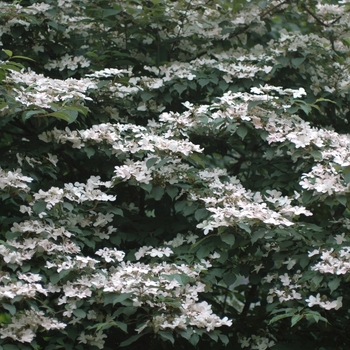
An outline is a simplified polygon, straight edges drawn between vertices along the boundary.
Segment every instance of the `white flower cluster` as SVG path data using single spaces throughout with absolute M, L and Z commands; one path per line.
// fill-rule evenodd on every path
M 277 225 L 290 226 L 294 224 L 290 219 L 298 215 L 303 214 L 308 216 L 313 214 L 304 207 L 291 205 L 294 198 L 283 197 L 281 192 L 277 191 L 267 191 L 267 195 L 263 195 L 259 192 L 254 193 L 245 189 L 236 177 L 230 177 L 228 182 L 222 182 L 213 172 L 213 176 L 208 185 L 208 189 L 204 196 L 200 194 L 198 195 L 193 191 L 189 191 L 192 195 L 192 200 L 200 200 L 204 202 L 208 211 L 212 213 L 209 219 L 197 225 L 198 228 L 202 228 L 206 234 L 216 228 L 224 226 L 234 226 L 238 223 L 242 223 L 249 226 L 259 221 L 269 225 Z M 267 204 L 270 203 L 271 208 Z M 200 171 L 199 176 L 202 176 Z
M 310 295 L 308 299 L 305 300 L 308 304 L 309 307 L 313 307 L 313 306 L 317 305 L 323 308 L 324 309 L 329 310 L 333 309 L 337 310 L 342 307 L 342 301 L 343 297 L 338 297 L 337 300 L 332 301 L 328 301 L 326 297 L 321 299 L 320 294 L 319 292 L 315 297 L 311 295 Z
M 327 273 L 337 275 L 342 275 L 347 274 L 350 270 L 350 247 L 343 247 L 338 251 L 334 251 L 333 247 L 329 250 L 323 250 L 319 249 L 309 253 L 309 257 L 316 254 L 321 254 L 320 259 L 322 260 L 315 265 L 311 268 L 315 271 L 319 271 L 321 273 Z
M 2 190 L 6 188 L 7 187 L 18 188 L 27 192 L 27 191 L 31 190 L 27 184 L 33 181 L 34 180 L 30 177 L 22 175 L 21 169 L 17 169 L 13 171 L 9 171 L 3 170 L 0 166 L 0 189 Z
M 46 208 L 50 209 L 57 204 L 63 202 L 64 198 L 74 202 L 82 203 L 86 201 L 116 201 L 116 196 L 106 194 L 97 187 L 102 186 L 109 188 L 113 185 L 110 181 L 100 181 L 100 176 L 93 176 L 88 179 L 86 184 L 77 182 L 73 183 L 75 184 L 69 183 L 64 185 L 64 189 L 55 187 L 50 188 L 48 191 L 39 190 L 39 192 L 34 194 L 35 201 L 43 200 L 47 203 Z
M 88 95 L 88 89 L 97 89 L 97 84 L 92 80 L 87 78 L 83 79 L 77 79 L 69 78 L 65 80 L 54 79 L 45 77 L 41 74 L 37 74 L 32 71 L 26 71 L 19 72 L 13 71 L 7 77 L 5 82 L 14 86 L 12 90 L 15 94 L 16 101 L 19 102 L 25 106 L 37 106 L 43 108 L 51 108 L 52 103 L 70 100 L 81 102 L 85 100 L 92 100 Z
M 241 348 L 246 348 L 260 350 L 265 350 L 270 348 L 274 346 L 275 345 L 275 341 L 271 337 L 256 335 L 254 334 L 249 337 L 246 337 L 240 336 L 238 340 L 240 344 Z
M 3 339 L 7 338 L 11 338 L 22 343 L 31 343 L 35 337 L 39 326 L 47 330 L 56 329 L 60 330 L 65 328 L 66 324 L 58 321 L 54 318 L 46 317 L 43 312 L 33 309 L 27 310 L 12 317 L 11 322 L 4 327 L 0 327 L 0 337 Z

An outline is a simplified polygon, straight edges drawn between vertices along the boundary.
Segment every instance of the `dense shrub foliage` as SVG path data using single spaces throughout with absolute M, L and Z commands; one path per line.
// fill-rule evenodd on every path
M 0 349 L 75 349 L 241 349 L 348 349 L 350 345 L 350 275 L 350 126 L 350 1 L 314 0 L 92 0 L 0 1 L 0 175 Z

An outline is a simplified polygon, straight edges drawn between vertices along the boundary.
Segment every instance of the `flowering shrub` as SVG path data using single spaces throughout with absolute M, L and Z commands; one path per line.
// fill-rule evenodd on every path
M 24 0 L 20 2 L 0 2 L 0 90 L 0 299 L 0 349 L 165 349 L 239 348 L 260 349 L 347 349 L 349 328 L 350 214 L 348 198 L 350 178 L 349 99 L 350 1 L 329 0 L 254 0 L 248 1 L 208 0 L 97 1 L 49 0 L 39 2 Z

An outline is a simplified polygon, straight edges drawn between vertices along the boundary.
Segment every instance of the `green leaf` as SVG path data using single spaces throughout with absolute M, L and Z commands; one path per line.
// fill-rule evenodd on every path
M 46 114 L 46 112 L 42 110 L 29 110 L 31 111 L 27 111 L 22 114 L 22 119 L 23 121 L 27 120 L 33 116 L 33 115 L 42 114 Z
M 4 304 L 3 302 L 2 307 L 5 309 L 10 312 L 11 315 L 15 315 L 16 311 L 16 307 L 13 305 L 5 303 Z
M 171 185 L 166 187 L 166 192 L 170 197 L 173 201 L 174 199 L 178 193 L 178 191 L 179 191 L 177 187 Z
M 232 285 L 237 279 L 237 278 L 236 274 L 232 273 L 228 273 L 223 276 L 223 280 L 228 287 Z
M 5 52 L 6 55 L 10 57 L 12 57 L 13 53 L 11 50 L 4 49 L 1 51 Z
M 104 297 L 104 305 L 112 304 L 115 305 L 116 303 L 120 303 L 123 304 L 123 302 L 130 298 L 132 294 L 130 293 L 124 293 L 120 294 L 112 293 L 110 294 L 106 294 Z
M 198 79 L 197 81 L 198 83 L 202 88 L 210 83 L 210 80 L 208 79 Z
M 158 331 L 158 333 L 162 339 L 170 341 L 173 345 L 175 341 L 173 336 L 171 332 L 170 331 L 166 332 L 168 331 Z
M 348 166 L 344 168 L 342 173 L 345 183 L 348 184 L 350 183 L 350 166 Z
M 162 274 L 161 277 L 171 282 L 172 280 L 176 280 L 182 287 L 191 281 L 192 281 L 192 278 L 187 276 L 188 275 L 176 274 L 172 274 L 168 275 L 166 274 Z
M 310 153 L 315 160 L 322 160 L 323 158 L 322 153 L 319 151 L 314 150 L 310 152 Z
M 310 112 L 312 108 L 310 105 L 306 104 L 301 104 L 300 107 L 305 113 L 306 114 L 308 115 Z
M 88 157 L 89 158 L 91 158 L 95 153 L 95 149 L 91 147 L 84 147 L 84 151 Z
M 329 282 L 328 283 L 328 287 L 330 288 L 330 292 L 333 293 L 333 291 L 337 289 L 339 286 L 341 282 L 341 279 L 339 278 L 335 278 L 333 279 Z
M 39 213 L 45 212 L 47 203 L 45 201 L 41 200 L 40 200 L 36 202 L 35 202 L 33 206 L 33 209 L 36 214 L 41 214 Z
M 0 313 L 0 324 L 6 323 L 5 324 L 11 323 L 12 319 L 13 318 L 9 315 L 11 314 L 5 313 Z
M 229 343 L 229 339 L 228 336 L 227 336 L 223 334 L 219 334 L 219 338 L 221 341 L 225 346 Z
M 146 161 L 146 165 L 147 169 L 149 169 L 160 159 L 157 157 L 153 157 L 155 158 L 151 158 Z
M 317 275 L 313 277 L 312 280 L 312 281 L 316 286 L 317 287 L 319 286 L 323 279 L 323 276 L 319 275 Z
M 208 216 L 209 213 L 207 209 L 205 208 L 201 208 L 197 210 L 196 209 L 195 215 L 194 213 L 195 218 L 197 221 L 201 221 Z
M 66 121 L 69 123 L 71 123 L 75 121 L 78 115 L 79 114 L 75 111 L 71 111 L 71 113 L 68 111 L 64 111 L 66 112 L 53 112 L 48 115 L 53 116 L 59 119 L 61 119 Z M 72 113 L 75 112 L 74 114 Z
M 274 317 L 269 321 L 269 325 L 274 323 L 282 319 L 292 317 L 294 316 L 294 313 L 284 313 L 286 314 L 278 315 Z
M 164 193 L 164 188 L 162 186 L 156 185 L 157 186 L 153 186 L 153 187 L 150 194 L 153 196 L 156 201 L 158 201 L 163 197 Z
M 300 58 L 293 58 L 291 61 L 293 66 L 297 68 L 305 61 L 306 57 L 302 57 Z
M 102 13 L 102 18 L 106 18 L 110 16 L 114 16 L 120 13 L 120 10 L 112 9 L 104 9 Z
M 145 334 L 139 334 L 131 336 L 128 340 L 124 341 L 121 343 L 120 343 L 119 347 L 124 347 L 129 345 L 133 343 L 143 336 Z
M 232 234 L 224 234 L 220 235 L 221 240 L 230 246 L 233 246 L 235 242 L 235 236 Z
M 84 310 L 80 309 L 74 309 L 73 312 L 74 315 L 79 318 L 85 318 L 86 316 L 86 312 Z
M 152 183 L 144 184 L 146 183 L 140 183 L 139 186 L 141 188 L 147 192 L 148 193 L 150 193 L 152 189 L 153 185 L 152 187 Z
M 242 141 L 246 136 L 248 132 L 248 130 L 245 126 L 241 125 L 237 128 L 236 133 L 241 137 Z
M 126 333 L 128 333 L 127 328 L 127 324 L 123 322 L 118 321 L 114 321 L 113 324 L 114 324 L 119 328 Z
M 19 350 L 18 346 L 17 345 L 5 344 L 4 346 L 3 344 L 3 349 L 6 350 Z
M 174 88 L 178 93 L 180 96 L 187 88 L 188 87 L 182 84 L 176 84 L 175 83 Z
M 245 231 L 250 234 L 251 232 L 251 231 L 250 227 L 246 224 L 238 222 L 237 225 L 239 227 Z
M 263 101 L 262 100 L 259 100 L 255 101 L 249 101 L 248 106 L 248 111 L 249 111 L 254 107 L 258 105 L 263 103 Z
M 208 332 L 207 334 L 210 338 L 216 342 L 218 341 L 219 337 L 218 333 L 214 332 Z
M 194 346 L 196 346 L 198 343 L 200 339 L 199 335 L 195 333 L 194 333 L 189 340 L 190 343 Z
M 342 195 L 337 195 L 339 196 L 336 196 L 337 201 L 341 204 L 346 207 L 347 205 L 347 197 Z
M 35 60 L 25 56 L 19 56 L 18 55 L 10 57 L 13 59 L 23 59 L 35 62 Z
M 291 320 L 291 325 L 292 327 L 296 324 L 302 319 L 303 319 L 304 315 L 294 315 Z

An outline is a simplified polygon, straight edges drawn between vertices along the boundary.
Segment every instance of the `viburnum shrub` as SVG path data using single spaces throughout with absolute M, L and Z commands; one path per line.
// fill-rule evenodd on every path
M 350 126 L 350 0 L 117 0 L 0 1 L 0 299 L 0 350 L 59 349 L 234 349 L 349 349 L 350 286 Z

